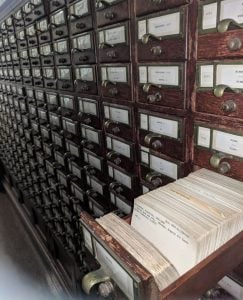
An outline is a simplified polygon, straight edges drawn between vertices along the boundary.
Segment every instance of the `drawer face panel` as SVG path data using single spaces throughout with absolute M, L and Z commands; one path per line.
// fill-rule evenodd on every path
M 72 37 L 71 42 L 72 52 L 72 56 L 73 62 L 75 65 L 91 63 L 95 63 L 96 61 L 95 49 L 94 36 L 92 32 L 86 32 L 88 33 L 83 33 L 83 34 Z
M 85 149 L 83 150 L 84 154 L 84 160 L 87 164 L 101 172 L 104 172 L 104 158 L 96 155 Z
M 76 1 L 72 4 L 71 4 L 69 8 L 70 24 L 70 33 L 73 35 L 83 32 L 87 31 L 93 28 L 93 23 L 91 11 L 91 6 L 94 5 L 92 0 L 79 0 L 81 1 Z
M 61 39 L 63 40 L 59 40 L 53 43 L 54 52 L 55 54 L 55 61 L 56 65 L 70 65 L 71 63 L 70 54 L 69 40 L 67 39 Z
M 101 125 L 100 118 L 100 111 L 98 103 L 98 101 L 92 99 L 86 98 L 78 98 L 79 111 L 79 115 L 81 123 L 91 126 L 98 129 Z
M 165 106 L 183 109 L 185 105 L 186 91 L 186 84 L 184 78 L 185 64 L 180 64 L 167 63 L 163 64 L 155 65 L 142 64 L 138 66 L 138 101 L 142 103 L 153 104 L 159 106 Z
M 119 22 L 130 18 L 130 10 L 128 2 L 130 2 L 127 0 L 111 0 L 108 5 L 104 2 L 100 1 L 96 1 L 96 12 L 97 24 L 98 26 L 102 26 Z
M 83 140 L 82 140 L 81 144 L 82 144 L 84 148 L 86 148 L 91 151 L 98 155 L 102 155 L 103 153 L 103 140 L 102 131 L 100 130 L 95 129 L 91 127 L 89 127 L 85 125 L 81 125 L 81 131 Z
M 91 65 L 86 65 L 84 66 L 76 66 L 74 71 L 75 73 L 75 88 L 76 92 L 87 94 L 95 95 L 98 94 L 97 81 L 97 74 L 96 67 Z
M 137 46 L 137 50 L 138 60 L 141 61 L 182 60 L 187 59 L 187 8 L 180 8 L 168 11 L 146 16 L 146 17 L 139 18 L 136 24 Z
M 101 86 L 101 92 L 103 97 L 117 99 L 132 101 L 131 81 L 130 74 L 130 65 L 126 64 L 122 64 L 124 65 L 102 65 L 100 68 L 100 74 L 102 82 Z
M 133 113 L 132 108 L 131 108 L 124 106 L 114 104 L 106 103 L 103 103 L 104 117 L 105 117 L 104 124 L 104 128 L 106 132 L 119 137 L 129 140 L 133 140 L 134 136 L 133 119 Z
M 98 44 L 99 52 L 99 62 L 126 62 L 130 61 L 130 35 L 129 28 L 130 24 L 129 22 L 125 22 L 100 29 L 97 33 Z
M 63 128 L 66 132 L 71 134 L 75 136 L 78 134 L 78 122 L 67 118 L 62 118 L 62 124 Z
M 81 153 L 81 149 L 79 145 L 71 141 L 66 139 L 65 142 L 66 149 L 70 154 L 70 155 L 79 159 L 81 159 L 82 155 Z
M 39 44 L 41 44 L 51 42 L 51 34 L 48 27 L 48 22 L 47 18 L 44 18 L 36 22 L 37 33 L 38 37 Z
M 209 61 L 211 62 L 198 63 L 197 68 L 197 90 L 196 109 L 198 112 L 202 112 L 211 114 L 215 114 L 223 116 L 227 116 L 239 118 L 243 118 L 242 105 L 243 95 L 242 97 L 243 86 L 241 78 L 241 74 L 243 71 L 243 61 L 226 61 L 222 62 Z
M 190 3 L 190 0 L 171 0 L 157 1 L 137 0 L 136 1 L 136 12 L 137 16 L 146 14 L 154 12 L 172 8 L 186 4 Z
M 222 128 L 210 127 L 209 124 L 197 122 L 195 124 L 195 148 L 194 152 L 195 158 L 195 164 L 215 171 L 230 177 L 232 177 L 241 181 L 243 180 L 243 171 L 242 167 L 243 161 L 243 131 L 238 129 L 238 131 L 234 128 Z
M 141 111 L 140 109 L 139 113 L 139 143 L 145 147 L 147 147 L 155 151 L 182 161 L 186 160 L 185 146 L 185 121 L 181 118 L 160 114 L 152 113 L 148 111 Z
M 52 12 L 64 6 L 65 6 L 65 0 L 50 0 L 49 2 L 50 12 Z
M 241 57 L 243 54 L 241 43 L 243 36 L 242 29 L 237 29 L 242 27 L 243 21 L 241 13 L 236 13 L 242 10 L 242 1 L 201 1 L 199 8 L 199 20 L 198 25 L 199 29 L 198 52 L 198 59 L 221 59 L 226 58 Z M 214 47 L 209 47 L 210 43 Z M 234 9 L 231 8 L 233 4 Z

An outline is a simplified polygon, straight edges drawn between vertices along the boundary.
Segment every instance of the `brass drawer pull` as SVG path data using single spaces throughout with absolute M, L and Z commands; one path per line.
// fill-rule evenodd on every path
M 223 97 L 225 90 L 228 89 L 232 92 L 237 93 L 237 94 L 241 93 L 241 90 L 239 89 L 235 89 L 230 87 L 226 85 L 219 85 L 215 87 L 214 91 L 214 95 L 217 97 Z
M 151 134 L 147 134 L 144 139 L 144 143 L 149 147 L 151 147 L 155 150 L 157 150 L 161 149 L 163 145 L 161 141 L 159 139 L 163 138 L 162 137 L 160 134 L 150 133 Z
M 109 282 L 110 281 L 110 277 L 106 275 L 105 269 L 101 268 L 97 270 L 89 273 L 83 277 L 82 282 L 82 288 L 85 293 L 89 295 L 93 287 L 98 284 L 105 282 Z
M 143 85 L 143 91 L 146 93 L 148 93 L 151 87 L 161 88 L 161 86 L 159 85 L 154 84 L 150 83 L 147 83 Z
M 158 56 L 162 54 L 162 48 L 159 46 L 155 46 L 150 49 L 150 50 L 152 53 L 154 55 Z
M 148 95 L 147 98 L 148 102 L 151 103 L 160 102 L 162 98 L 162 95 L 160 93 L 156 93 L 154 94 Z
M 243 28 L 243 25 L 239 23 L 232 19 L 225 19 L 221 21 L 220 21 L 217 27 L 218 32 L 223 33 L 227 32 L 231 24 L 239 28 Z
M 104 15 L 105 19 L 112 20 L 116 17 L 116 14 L 113 12 L 108 12 L 104 13 Z
M 235 102 L 233 100 L 229 100 L 225 102 L 224 102 L 221 107 L 222 111 L 226 113 L 236 112 L 235 111 L 237 110 L 237 106 Z
M 162 39 L 152 34 L 148 33 L 146 34 L 144 34 L 141 39 L 141 42 L 144 44 L 148 44 L 150 40 L 155 40 L 159 41 Z
M 224 174 L 228 173 L 230 171 L 231 167 L 229 163 L 227 162 L 222 162 L 223 159 L 232 159 L 232 157 L 233 156 L 222 153 L 215 153 L 210 159 L 210 163 L 211 167 L 212 167 L 218 170 L 219 173 Z
M 242 42 L 240 38 L 236 37 L 228 41 L 227 46 L 230 51 L 236 51 L 241 49 L 242 47 Z
M 162 185 L 163 182 L 161 176 L 163 176 L 159 173 L 154 171 L 155 172 L 151 172 L 147 174 L 146 175 L 146 181 L 150 183 L 154 186 L 157 187 L 161 185 Z

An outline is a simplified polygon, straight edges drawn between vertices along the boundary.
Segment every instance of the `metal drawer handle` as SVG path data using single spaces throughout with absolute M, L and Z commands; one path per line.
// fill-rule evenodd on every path
M 150 83 L 147 83 L 143 85 L 143 91 L 146 93 L 148 93 L 151 87 L 161 88 L 161 85 L 158 85 Z
M 147 98 L 148 102 L 151 103 L 160 102 L 162 98 L 162 95 L 160 93 L 156 93 L 154 94 L 148 95 Z
M 108 160 L 109 159 L 114 161 L 113 162 L 117 165 L 120 165 L 122 163 L 122 159 L 120 158 L 119 154 L 114 151 L 109 151 L 111 152 L 108 152 L 106 156 Z
M 160 173 L 156 172 L 151 172 L 147 174 L 146 175 L 146 181 L 152 184 L 156 187 L 160 186 L 160 184 L 161 186 L 163 182 L 161 177 L 162 175 Z
M 100 43 L 99 46 L 100 49 L 110 48 L 114 48 L 112 47 L 114 46 L 108 43 Z
M 106 57 L 113 58 L 117 58 L 118 55 L 116 51 L 112 50 L 113 51 L 107 51 L 106 55 L 108 56 Z
M 110 189 L 118 194 L 121 194 L 124 190 L 122 186 L 122 184 L 115 182 L 114 182 L 110 184 Z
M 221 21 L 220 21 L 217 27 L 218 32 L 223 33 L 227 32 L 231 24 L 239 28 L 243 28 L 243 25 L 239 23 L 232 19 L 225 19 Z
M 108 92 L 110 93 L 108 94 L 112 94 L 110 95 L 114 96 L 118 95 L 119 92 L 117 88 L 115 87 L 111 88 L 110 88 Z
M 152 47 L 150 51 L 153 52 L 151 53 L 157 56 L 161 55 L 162 53 L 162 48 L 159 46 L 155 46 L 153 47 Z
M 235 111 L 237 110 L 237 106 L 235 102 L 233 100 L 229 100 L 225 102 L 224 102 L 221 107 L 222 111 L 226 113 L 236 112 Z
M 227 46 L 230 51 L 236 51 L 241 49 L 242 47 L 242 42 L 240 38 L 236 37 L 228 41 Z
M 144 44 L 148 44 L 150 40 L 155 40 L 160 41 L 161 39 L 161 38 L 149 33 L 145 34 L 144 34 L 141 39 L 141 42 Z
M 144 139 L 144 143 L 148 146 L 150 147 L 151 146 L 154 150 L 158 150 L 162 148 L 163 144 L 162 143 L 159 139 L 163 138 L 162 137 L 160 134 L 150 133 L 151 134 L 147 134 Z
M 231 86 L 223 85 L 219 85 L 215 87 L 214 91 L 214 95 L 217 97 L 223 97 L 225 90 L 228 89 L 232 92 L 237 93 L 237 94 L 241 93 L 241 90 L 240 89 L 236 89 L 229 87 Z
M 108 80 L 104 80 L 103 82 L 102 80 L 102 87 L 107 87 L 109 85 L 116 85 L 116 82 L 113 82 Z
M 229 163 L 227 162 L 222 162 L 223 159 L 232 159 L 234 158 L 230 155 L 229 155 L 222 153 L 215 153 L 210 159 L 210 163 L 211 167 L 212 167 L 218 170 L 219 173 L 224 174 L 228 173 L 230 171 L 231 167 Z
M 108 12 L 104 13 L 104 15 L 105 19 L 112 20 L 116 17 L 116 14 L 113 12 Z
M 106 275 L 105 270 L 102 268 L 101 268 L 97 270 L 89 273 L 83 277 L 82 282 L 82 289 L 83 289 L 85 293 L 89 295 L 92 288 L 96 285 L 101 283 L 110 281 L 110 277 Z

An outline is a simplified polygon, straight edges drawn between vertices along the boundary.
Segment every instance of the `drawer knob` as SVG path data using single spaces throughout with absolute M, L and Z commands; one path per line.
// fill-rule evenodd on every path
M 234 38 L 230 40 L 229 41 L 227 45 L 229 50 L 232 51 L 236 51 L 241 49 L 242 45 L 242 41 L 237 37 Z
M 151 134 L 147 134 L 144 139 L 144 143 L 149 147 L 151 147 L 155 150 L 157 150 L 161 149 L 163 145 L 161 141 L 159 139 L 163 138 L 162 137 L 160 134 L 150 133 Z
M 106 55 L 108 56 L 106 57 L 113 58 L 117 58 L 117 56 L 118 56 L 116 51 L 112 50 L 113 51 L 107 51 Z
M 156 187 L 161 186 L 163 182 L 161 177 L 162 175 L 160 173 L 156 172 L 151 172 L 147 174 L 146 177 L 146 181 L 150 183 L 154 186 Z
M 222 162 L 223 159 L 232 159 L 232 157 L 233 156 L 222 153 L 215 153 L 210 159 L 210 163 L 211 167 L 212 167 L 218 170 L 221 174 L 225 174 L 230 171 L 231 167 L 229 163 L 227 162 Z
M 223 85 L 217 85 L 214 89 L 214 95 L 217 97 L 223 97 L 225 90 L 230 90 L 230 92 L 233 92 L 238 94 L 242 92 L 241 91 L 240 89 L 235 89 L 230 87 L 230 86 L 225 85 L 221 84 Z
M 114 182 L 110 184 L 110 188 L 111 190 L 116 192 L 117 194 L 121 194 L 124 190 L 122 186 L 122 184 L 115 182 Z
M 100 284 L 98 288 L 98 292 L 101 297 L 106 298 L 110 296 L 114 291 L 114 287 L 111 281 L 106 281 L 108 282 L 102 283 Z
M 221 107 L 223 112 L 228 113 L 235 112 L 237 110 L 237 106 L 235 102 L 233 100 L 229 100 L 225 102 L 221 105 L 223 106 Z
M 38 15 L 37 16 L 41 15 L 41 11 L 40 10 L 36 10 L 35 12 L 34 10 L 34 15 Z
M 44 35 L 40 37 L 40 39 L 45 41 L 49 38 L 45 35 Z
M 231 24 L 232 25 L 233 25 L 239 28 L 243 28 L 243 25 L 239 23 L 232 19 L 225 19 L 221 21 L 220 21 L 217 27 L 218 32 L 223 33 L 227 32 Z
M 86 27 L 85 23 L 77 23 L 76 26 L 77 29 L 84 29 Z
M 156 47 L 152 47 L 151 50 L 152 54 L 156 55 L 157 56 L 161 55 L 162 51 L 162 48 L 159 46 L 154 46 Z
M 162 86 L 150 83 L 147 83 L 143 85 L 143 91 L 146 93 L 148 93 L 152 87 L 158 88 L 162 88 L 160 87 Z
M 56 33 L 57 36 L 60 36 L 64 34 L 63 30 L 57 30 Z
M 144 34 L 141 39 L 141 42 L 144 44 L 148 44 L 150 40 L 154 40 L 159 41 L 162 39 L 152 34 L 148 33 L 146 34 Z
M 113 12 L 108 12 L 104 13 L 104 15 L 105 19 L 112 20 L 116 17 L 116 14 Z
M 162 97 L 163 96 L 159 93 L 154 93 L 156 94 L 148 95 L 147 98 L 148 102 L 151 103 L 157 102 L 161 101 Z
M 96 285 L 101 283 L 110 281 L 110 280 L 109 276 L 107 276 L 104 269 L 102 268 L 101 268 L 97 270 L 89 273 L 83 277 L 82 282 L 82 287 L 83 291 L 87 294 L 90 294 L 92 288 Z
M 118 95 L 119 92 L 117 88 L 115 87 L 111 87 L 113 88 L 110 88 L 108 92 L 109 92 L 110 95 L 114 96 Z
M 83 62 L 88 61 L 89 57 L 87 56 L 80 56 L 79 59 L 80 62 Z

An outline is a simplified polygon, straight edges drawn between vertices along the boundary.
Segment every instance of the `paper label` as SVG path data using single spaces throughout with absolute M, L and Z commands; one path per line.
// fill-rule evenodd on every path
M 60 69 L 60 68 L 58 69 L 59 77 L 60 79 L 65 80 L 69 80 L 71 79 L 70 70 L 69 68 L 64 68 Z
M 98 183 L 98 182 L 91 178 L 90 181 L 90 185 L 94 190 L 95 191 L 102 195 L 103 195 L 103 189 L 102 185 Z
M 100 264 L 106 268 L 110 276 L 117 284 L 124 293 L 128 298 L 129 300 L 134 299 L 133 280 L 129 275 L 120 265 L 120 264 L 115 261 L 112 257 L 98 242 L 95 241 L 96 257 Z
M 54 43 L 54 47 L 55 51 L 59 52 L 60 53 L 67 53 L 68 51 L 68 45 L 67 40 L 63 40 L 65 41 L 62 41 Z
M 48 45 L 41 46 L 40 49 L 40 53 L 45 56 L 52 54 L 51 53 L 51 49 L 50 44 L 46 44 Z
M 87 129 L 85 127 L 85 136 L 88 140 L 97 144 L 99 144 L 99 136 L 98 132 L 97 132 L 93 130 Z
M 92 237 L 88 230 L 84 227 L 82 227 L 83 234 L 84 238 L 85 247 L 93 254 L 93 248 Z
M 64 96 L 62 96 L 60 97 L 61 101 L 61 106 L 68 109 L 73 109 L 74 107 L 74 99 L 70 97 Z
M 64 11 L 62 10 L 60 11 L 51 17 L 52 21 L 52 23 L 57 24 L 55 25 L 60 25 L 65 24 L 65 20 Z
M 113 82 L 120 82 L 127 83 L 127 71 L 126 67 L 108 67 L 107 70 L 108 79 Z
M 90 49 L 92 48 L 91 39 L 91 35 L 89 34 L 88 34 L 81 36 L 76 38 L 76 39 L 73 40 L 76 41 L 76 45 L 75 48 L 77 48 L 81 50 Z
M 46 19 L 43 20 L 37 23 L 37 26 L 39 30 L 43 32 L 48 30 L 48 23 Z
M 114 28 L 105 30 L 105 42 L 108 44 L 114 45 L 115 44 L 126 43 L 126 39 L 125 26 L 119 26 Z
M 28 35 L 33 36 L 37 33 L 36 32 L 34 26 L 31 26 L 26 29 Z
M 93 69 L 91 68 L 78 68 L 80 69 L 76 69 L 76 73 L 77 79 L 80 79 L 84 81 L 93 81 Z
M 80 107 L 80 111 L 85 113 L 95 115 L 96 117 L 97 113 L 97 108 L 96 103 L 94 103 L 87 101 L 83 100 L 79 100 Z
M 179 86 L 179 67 L 177 66 L 153 66 L 155 67 L 150 66 L 152 67 L 148 67 L 148 82 L 155 84 L 161 85 L 178 86 Z
M 117 207 L 118 208 L 124 213 L 127 214 L 127 215 L 131 213 L 132 209 L 133 208 L 117 196 L 116 197 L 116 204 L 115 204 Z
M 81 170 L 75 166 L 73 164 L 72 167 L 72 173 L 76 176 L 81 179 L 82 178 L 81 174 Z
M 106 137 L 106 144 L 108 149 L 112 149 L 112 139 L 110 137 Z
M 139 82 L 142 83 L 147 83 L 148 81 L 148 76 L 147 72 L 148 74 L 147 67 L 145 66 L 140 66 L 139 69 Z
M 131 189 L 131 177 L 130 177 L 127 175 L 123 173 L 116 169 L 113 169 L 113 175 L 115 180 L 121 183 Z
M 97 158 L 91 155 L 92 154 L 87 154 L 87 158 L 86 162 L 90 164 L 92 166 L 101 171 L 101 161 Z
M 176 12 L 171 14 L 157 17 L 148 19 L 148 29 L 149 33 L 159 37 L 161 36 L 176 35 L 180 33 L 180 12 Z
M 202 10 L 202 29 L 205 30 L 213 28 L 216 28 L 217 24 L 217 8 L 218 4 L 216 1 L 215 3 L 207 4 L 208 5 L 203 5 Z
M 110 107 L 109 116 L 110 117 L 106 117 L 113 121 L 129 125 L 130 124 L 129 119 L 129 111 L 125 109 L 122 109 L 114 107 Z
M 243 89 L 243 65 L 228 65 L 224 64 L 226 65 L 217 65 L 216 78 L 216 85 L 226 85 L 232 88 L 238 88 Z
M 60 122 L 58 116 L 52 115 L 50 115 L 50 121 L 52 125 L 55 125 L 60 126 Z
M 34 78 L 35 77 L 41 77 L 41 70 L 37 68 L 33 68 L 32 70 Z
M 147 32 L 147 24 L 146 20 L 140 20 L 142 21 L 138 21 L 138 39 L 141 39 Z
M 118 141 L 120 140 L 112 139 L 112 150 L 116 151 L 116 152 L 129 158 L 131 157 L 131 149 L 129 145 L 125 143 Z
M 140 128 L 146 130 L 148 130 L 148 115 L 144 114 L 140 114 Z
M 227 276 L 226 276 L 218 282 L 218 286 L 219 285 L 230 294 L 236 298 L 234 299 L 238 299 L 239 300 L 243 298 L 243 286 L 239 284 L 239 283 L 234 280 L 233 280 Z
M 198 127 L 198 128 L 197 145 L 200 146 L 208 148 L 210 148 L 211 131 L 209 128 L 202 127 Z
M 240 136 L 228 133 L 215 130 L 213 130 L 213 136 L 212 149 L 225 153 L 242 158 L 243 158 L 243 136 Z
M 68 121 L 63 120 L 64 129 L 65 127 L 67 131 L 71 133 L 76 134 L 76 124 Z
M 50 68 L 45 68 L 43 69 L 44 71 L 45 77 L 50 79 L 54 78 L 54 70 Z
M 141 162 L 142 162 L 148 165 L 149 163 L 149 156 L 148 152 L 145 152 L 141 150 L 140 154 L 141 152 Z
M 74 14 L 80 16 L 87 14 L 89 12 L 88 5 L 88 0 L 83 0 L 81 1 L 80 1 L 73 5 Z
M 214 65 L 202 65 L 204 66 L 200 66 L 200 82 L 199 84 L 201 88 L 210 88 L 214 87 Z
M 167 136 L 178 139 L 178 134 L 179 126 L 178 121 L 177 121 L 166 119 L 150 116 L 149 117 L 149 130 L 155 133 L 161 134 Z
M 57 95 L 55 94 L 47 94 L 49 93 L 46 94 L 47 98 L 47 102 L 52 105 L 57 105 L 58 103 L 57 99 Z
M 150 168 L 173 179 L 178 179 L 178 168 L 177 164 L 173 163 L 155 156 L 154 155 L 150 155 Z
M 147 187 L 143 185 L 142 187 L 142 191 L 144 195 L 145 194 L 149 192 L 150 191 Z
M 243 23 L 243 1 L 241 0 L 225 0 L 220 2 L 220 20 L 228 19 L 232 19 L 236 21 L 238 23 Z

